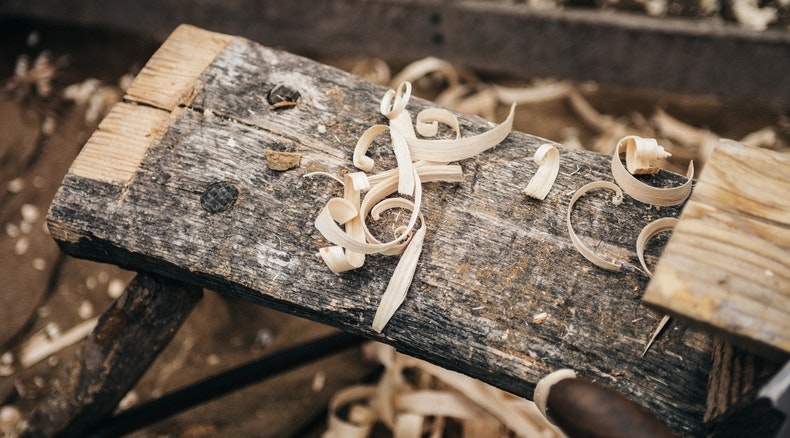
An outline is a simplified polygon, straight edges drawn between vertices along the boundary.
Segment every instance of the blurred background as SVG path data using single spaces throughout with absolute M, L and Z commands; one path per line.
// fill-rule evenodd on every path
M 661 165 L 682 174 L 690 158 L 701 168 L 716 139 L 723 137 L 770 149 L 786 150 L 790 137 L 790 2 L 779 0 L 600 0 L 351 1 L 294 2 L 229 0 L 106 2 L 78 0 L 68 2 L 0 0 L 0 317 L 0 436 L 9 436 L 48 390 L 48 381 L 76 353 L 74 344 L 30 359 L 30 347 L 39 340 L 52 341 L 93 321 L 123 290 L 135 273 L 62 255 L 45 230 L 46 210 L 73 158 L 138 71 L 177 24 L 187 23 L 281 48 L 357 74 L 382 85 L 412 79 L 417 94 L 459 111 L 502 121 L 511 101 L 519 102 L 514 129 L 580 148 L 609 153 L 618 139 L 630 133 L 657 138 L 674 156 Z M 351 350 L 227 396 L 136 432 L 134 436 L 321 436 L 329 397 L 342 387 L 376 377 L 377 366 L 365 360 L 359 350 Z M 139 404 L 197 380 L 331 331 L 327 327 L 208 292 L 169 346 L 124 401 L 120 409 Z

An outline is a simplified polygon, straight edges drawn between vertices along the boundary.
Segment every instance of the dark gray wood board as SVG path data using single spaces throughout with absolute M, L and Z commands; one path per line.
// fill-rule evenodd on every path
M 461 183 L 429 183 L 424 186 L 424 213 L 429 233 L 408 297 L 381 335 L 370 328 L 377 305 L 398 258 L 371 255 L 360 270 L 333 275 L 316 254 L 327 243 L 312 225 L 324 202 L 342 192 L 338 184 L 325 177 L 304 177 L 307 172 L 324 171 L 336 174 L 353 170 L 351 155 L 358 136 L 371 124 L 386 122 L 377 110 L 385 89 L 321 64 L 239 38 L 225 38 L 193 28 L 181 26 L 154 56 L 117 108 L 125 123 L 149 123 L 132 115 L 160 111 L 163 127 L 153 127 L 141 135 L 150 142 L 134 172 L 114 178 L 112 168 L 93 171 L 86 163 L 101 167 L 101 159 L 77 158 L 48 214 L 51 232 L 65 253 L 154 272 L 325 323 L 397 346 L 399 350 L 475 377 L 531 399 L 535 382 L 554 369 L 567 367 L 609 385 L 644 406 L 684 436 L 700 435 L 710 360 L 709 336 L 673 323 L 643 359 L 638 356 L 661 316 L 639 304 L 648 278 L 636 269 L 635 238 L 643 226 L 659 216 L 678 216 L 680 207 L 656 210 L 627 198 L 619 208 L 607 201 L 612 193 L 594 192 L 579 201 L 572 217 L 578 233 L 599 250 L 624 262 L 623 272 L 613 273 L 596 268 L 573 249 L 565 224 L 565 214 L 572 192 L 591 180 L 612 180 L 608 156 L 558 146 L 561 151 L 560 177 L 544 202 L 529 199 L 521 193 L 537 169 L 531 156 L 545 140 L 513 131 L 498 147 L 461 163 L 466 179 Z M 104 147 L 108 155 L 123 155 L 124 136 L 140 134 L 132 127 L 116 130 L 119 118 L 108 118 L 83 152 L 87 156 Z M 217 181 L 239 189 L 238 201 L 227 211 L 211 214 L 201 206 L 201 195 Z M 301 166 L 283 173 L 267 169 L 265 149 L 302 153 Z M 302 95 L 297 106 L 273 110 L 266 100 L 267 91 L 281 83 L 293 87 Z M 202 57 L 185 48 L 209 47 L 208 38 L 221 42 L 202 70 L 180 64 Z M 494 125 L 477 118 L 460 116 L 464 136 L 484 131 Z M 384 143 L 371 150 L 380 171 L 394 162 Z M 680 177 L 663 172 L 652 179 L 655 184 L 675 184 Z M 414 99 L 410 107 L 414 113 L 431 104 Z M 549 315 L 540 325 L 533 322 L 533 316 L 544 311 Z

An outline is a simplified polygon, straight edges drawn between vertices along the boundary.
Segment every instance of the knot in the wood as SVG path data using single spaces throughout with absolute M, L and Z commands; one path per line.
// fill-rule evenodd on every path
M 210 213 L 218 213 L 226 211 L 234 206 L 239 196 L 239 190 L 237 186 L 229 182 L 214 182 L 207 188 L 201 196 L 200 200 L 202 208 Z
M 267 96 L 267 100 L 274 109 L 283 108 L 288 108 L 296 106 L 301 96 L 298 90 L 288 85 L 280 84 L 273 87 L 269 92 Z

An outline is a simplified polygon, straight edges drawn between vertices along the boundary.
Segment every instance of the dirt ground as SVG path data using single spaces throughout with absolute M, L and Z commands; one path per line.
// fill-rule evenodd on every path
M 110 31 L 28 21 L 2 20 L 0 28 L 0 134 L 0 268 L 0 406 L 16 408 L 24 418 L 48 392 L 48 381 L 74 356 L 77 346 L 67 347 L 27 367 L 20 362 L 24 344 L 41 332 L 53 337 L 99 315 L 135 274 L 112 266 L 79 260 L 62 255 L 45 231 L 44 219 L 50 201 L 74 157 L 101 119 L 91 115 L 121 96 L 119 80 L 138 71 L 161 42 L 153 39 Z M 338 389 L 373 376 L 377 367 L 364 361 L 359 350 L 351 350 L 250 387 L 143 429 L 133 436 L 235 436 L 319 436 L 323 426 L 328 398 Z M 125 406 L 139 404 L 200 379 L 293 345 L 332 332 L 331 328 L 263 308 L 225 298 L 209 291 L 170 344 L 124 401 Z M 790 139 L 790 113 L 788 109 L 722 101 L 711 96 L 688 96 L 638 90 L 598 87 L 584 93 L 599 111 L 634 125 L 648 120 L 658 107 L 691 125 L 711 130 L 721 136 L 738 139 L 768 126 L 779 136 L 773 147 L 784 147 Z M 583 122 L 564 99 L 519 107 L 515 129 L 557 141 L 593 144 L 600 133 Z M 28 57 L 31 67 L 45 50 L 57 69 L 47 89 L 47 81 L 31 82 L 12 81 L 19 56 Z M 76 103 L 62 97 L 65 86 L 97 78 L 105 88 L 98 102 Z M 323 60 L 345 68 L 353 65 L 347 60 Z M 487 78 L 512 83 L 527 80 Z

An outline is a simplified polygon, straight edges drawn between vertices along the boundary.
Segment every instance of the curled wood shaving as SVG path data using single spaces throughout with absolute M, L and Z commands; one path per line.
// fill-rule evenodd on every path
M 624 152 L 628 142 L 620 141 L 615 149 L 612 157 L 611 166 L 613 177 L 626 194 L 643 203 L 660 206 L 672 206 L 681 204 L 687 199 L 691 192 L 692 186 L 692 178 L 694 173 L 693 160 L 689 165 L 686 177 L 687 181 L 679 186 L 668 188 L 660 188 L 648 185 L 638 180 L 624 167 L 619 155 Z
M 708 130 L 695 127 L 685 123 L 673 117 L 659 108 L 651 119 L 658 131 L 662 135 L 687 147 L 696 153 L 696 158 L 704 164 L 720 141 L 720 137 Z
M 426 232 L 424 220 L 420 228 L 416 228 L 420 214 L 422 199 L 422 182 L 439 181 L 456 182 L 464 179 L 460 167 L 449 163 L 474 156 L 500 143 L 511 132 L 514 112 L 514 106 L 505 122 L 483 133 L 469 137 L 461 137 L 459 122 L 453 113 L 440 109 L 427 109 L 418 114 L 415 127 L 411 116 L 406 108 L 413 88 L 409 82 L 403 82 L 395 89 L 388 90 L 381 100 L 379 112 L 390 120 L 388 125 L 375 125 L 367 129 L 358 140 L 353 156 L 353 164 L 362 171 L 347 174 L 343 179 L 344 197 L 330 199 L 316 218 L 315 226 L 325 238 L 334 245 L 320 249 L 319 255 L 333 272 L 338 273 L 361 267 L 367 254 L 402 255 L 374 317 L 373 329 L 380 333 L 403 301 L 413 278 Z M 373 220 L 379 220 L 381 212 L 395 208 L 410 211 L 408 224 L 397 229 L 398 236 L 387 242 L 380 242 L 369 230 L 366 219 L 370 213 Z M 397 167 L 374 175 L 365 174 L 375 168 L 375 162 L 365 154 L 373 141 L 385 131 L 389 132 Z M 455 132 L 455 139 L 424 138 L 437 136 L 439 122 L 448 126 Z M 391 197 L 395 192 L 411 198 Z
M 381 85 L 385 85 L 389 83 L 391 78 L 391 72 L 388 64 L 383 60 L 379 58 L 367 58 L 356 64 L 351 70 L 351 73 L 361 77 L 370 82 Z
M 448 62 L 438 58 L 432 57 L 427 57 L 410 64 L 403 68 L 391 81 L 391 86 L 395 87 L 405 82 L 414 82 L 421 78 L 430 74 L 439 73 L 447 80 L 449 89 L 455 88 L 459 83 L 459 76 L 453 65 Z
M 649 277 L 653 276 L 645 261 L 644 252 L 647 243 L 652 237 L 661 232 L 674 229 L 679 221 L 677 218 L 665 217 L 653 221 L 644 227 L 637 238 L 636 248 L 638 257 L 643 268 Z
M 587 184 L 577 190 L 570 202 L 568 207 L 566 221 L 569 233 L 572 241 L 577 250 L 588 260 L 598 267 L 612 271 L 620 271 L 621 265 L 605 260 L 586 246 L 577 235 L 573 229 L 571 219 L 571 215 L 575 202 L 591 190 L 602 188 L 614 191 L 615 195 L 612 199 L 612 203 L 615 205 L 622 203 L 623 197 L 622 191 L 616 184 L 606 181 L 596 181 Z
M 667 158 L 672 155 L 663 149 L 654 138 L 645 138 L 634 135 L 630 135 L 622 138 L 617 145 L 619 151 L 625 150 L 626 156 L 626 168 L 632 174 L 655 174 L 661 169 L 653 164 L 658 160 Z
M 391 429 L 395 438 L 415 438 L 424 436 L 437 437 L 444 436 L 444 430 L 450 418 L 461 424 L 464 436 L 501 436 L 505 428 L 522 437 L 563 437 L 562 433 L 545 419 L 533 402 L 512 395 L 472 378 L 396 352 L 392 347 L 377 343 L 366 345 L 367 353 L 384 365 L 385 369 L 377 385 L 356 386 L 345 389 L 335 394 L 330 401 L 328 427 L 323 438 L 368 437 L 376 421 Z M 347 412 L 342 418 L 341 412 Z
M 655 220 L 643 228 L 638 237 L 636 247 L 638 257 L 643 268 L 648 276 L 652 278 L 652 273 L 645 262 L 644 251 L 647 243 L 652 237 L 661 232 L 674 229 L 679 220 L 675 218 L 666 217 Z M 644 356 L 668 322 L 670 318 L 669 315 L 664 315 L 656 328 L 651 335 L 643 350 L 640 354 L 640 358 Z
M 540 166 L 537 172 L 531 179 L 527 187 L 524 191 L 526 195 L 543 201 L 551 189 L 559 172 L 559 150 L 551 144 L 542 144 L 536 151 L 534 155 L 534 161 Z
M 549 374 L 543 377 L 536 385 L 533 398 L 536 405 L 540 412 L 547 418 L 550 418 L 546 411 L 547 401 L 551 386 L 562 380 L 578 377 L 577 376 L 574 370 L 568 369 L 560 369 Z

